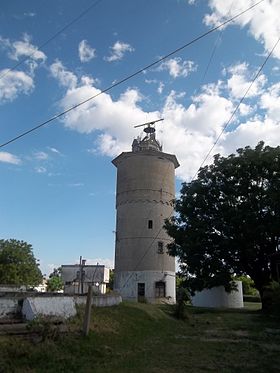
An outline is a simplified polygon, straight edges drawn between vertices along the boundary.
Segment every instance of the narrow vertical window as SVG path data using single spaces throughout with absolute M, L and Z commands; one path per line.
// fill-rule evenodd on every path
M 153 220 L 148 220 L 148 229 L 153 229 Z
M 157 249 L 158 254 L 163 254 L 163 242 L 162 241 L 158 241 L 158 251 Z

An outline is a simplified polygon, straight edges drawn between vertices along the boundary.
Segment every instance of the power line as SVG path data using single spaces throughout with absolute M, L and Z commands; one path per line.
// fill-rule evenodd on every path
M 155 61 L 140 69 L 108 87 L 96 94 L 88 98 L 73 106 L 32 128 L 20 134 L 0 145 L 0 149 L 1 148 L 35 131 L 53 121 L 63 116 L 69 112 L 79 107 L 114 88 L 129 80 L 156 65 L 182 50 L 198 41 L 231 22 L 263 2 L 265 0 L 261 0 L 229 19 L 223 22 L 217 26 L 200 35 L 189 42 L 178 48 L 169 53 Z
M 199 170 L 204 164 L 215 147 L 228 126 L 231 122 L 239 108 L 249 92 L 252 86 L 255 82 L 259 76 L 267 62 L 276 48 L 280 40 L 280 38 L 278 38 L 278 39 L 269 53 L 262 64 L 259 68 L 253 79 L 242 97 L 239 101 L 233 112 L 230 117 L 226 123 L 223 127 L 221 131 L 206 155 L 198 169 L 190 181 L 194 180 L 195 177 L 199 171 Z
M 203 165 L 214 148 L 218 142 L 221 136 L 227 127 L 230 123 L 237 111 L 249 92 L 252 86 L 258 77 L 269 59 L 276 48 L 280 40 L 280 37 L 276 42 L 271 50 L 258 70 L 246 91 L 235 108 L 229 119 L 219 135 L 215 141 L 213 145 L 208 152 L 202 163 L 194 175 L 191 181 L 193 181 L 199 170 Z M 137 269 L 139 265 L 148 253 L 151 248 L 163 229 L 163 227 L 161 227 L 156 235 L 141 257 L 139 261 L 136 264 L 132 272 L 133 272 Z M 122 287 L 120 288 L 124 288 L 127 284 L 133 275 L 133 273 L 131 273 L 131 274 L 124 283 Z M 173 215 L 173 211 L 167 218 L 168 219 Z
M 23 63 L 25 62 L 35 54 L 38 50 L 39 49 L 41 49 L 53 40 L 63 32 L 79 20 L 93 8 L 101 2 L 103 0 L 97 0 L 94 2 L 87 8 L 83 11 L 76 17 L 59 30 L 52 36 L 44 42 L 38 46 L 38 49 L 35 49 L 32 53 L 20 60 L 20 61 L 0 75 L 0 80 L 10 72 L 14 70 Z

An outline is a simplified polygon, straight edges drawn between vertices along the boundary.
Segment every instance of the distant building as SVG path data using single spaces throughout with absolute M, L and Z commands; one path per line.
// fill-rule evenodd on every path
M 35 287 L 34 286 L 34 290 L 38 291 L 39 292 L 47 292 L 47 280 L 44 278 L 42 281 L 42 283 Z
M 61 265 L 61 277 L 64 284 L 64 293 L 69 294 L 86 294 L 88 291 L 88 286 L 91 285 L 93 286 L 93 292 L 101 294 L 106 294 L 106 286 L 109 282 L 109 272 L 110 270 L 103 265 L 86 265 L 84 260 L 82 264 L 66 265 Z
M 155 128 L 150 125 L 155 123 L 151 121 L 143 131 L 147 134 L 142 138 L 137 138 L 132 142 L 132 152 L 123 152 L 111 162 L 117 167 L 116 220 L 115 266 L 114 289 L 120 293 L 123 299 L 135 301 L 142 301 L 146 300 L 151 303 L 164 302 L 174 303 L 176 299 L 175 286 L 175 258 L 167 254 L 167 245 L 172 241 L 163 227 L 165 220 L 173 215 L 173 201 L 175 197 L 175 170 L 179 165 L 175 155 L 162 152 L 162 147 L 155 137 Z

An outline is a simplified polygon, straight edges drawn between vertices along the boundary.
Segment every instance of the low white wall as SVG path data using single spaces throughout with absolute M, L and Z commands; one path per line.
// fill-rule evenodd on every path
M 244 308 L 243 300 L 242 281 L 235 281 L 238 290 L 234 290 L 229 293 L 225 291 L 223 286 L 216 287 L 209 289 L 205 289 L 200 292 L 197 292 L 192 298 L 192 302 L 193 306 L 201 307 L 224 308 Z
M 9 292 L 13 293 L 16 292 L 25 292 L 26 290 L 26 286 L 24 285 L 21 286 L 17 285 L 0 285 L 0 293 L 2 292 L 6 293 Z
M 0 318 L 8 318 L 13 317 L 20 311 L 17 298 L 0 298 Z
M 49 316 L 66 319 L 76 315 L 76 304 L 85 304 L 87 296 L 71 296 L 45 295 L 43 296 L 31 296 L 24 299 L 21 313 L 26 320 L 32 320 L 39 316 Z M 121 296 L 117 294 L 107 294 L 109 295 L 97 296 L 93 296 L 92 305 L 98 307 L 107 307 L 117 305 L 122 302 Z M 15 306 L 18 305 L 18 299 L 0 298 L 0 301 L 3 300 L 4 307 L 0 306 L 5 314 L 6 316 L 9 309 L 16 310 Z
M 76 309 L 74 299 L 73 297 L 53 297 L 29 297 L 24 300 L 22 310 L 22 314 L 26 320 L 32 320 L 41 315 L 46 316 L 60 317 L 64 319 L 71 317 L 76 315 Z

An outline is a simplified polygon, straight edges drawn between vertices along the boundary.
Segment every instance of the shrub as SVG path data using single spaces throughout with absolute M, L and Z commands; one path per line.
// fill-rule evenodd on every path
M 263 310 L 264 312 L 280 316 L 280 285 L 277 281 L 272 281 L 268 286 L 264 287 L 262 303 L 263 303 Z
M 234 279 L 241 281 L 242 281 L 242 285 L 243 295 L 258 296 L 259 294 L 259 293 L 255 287 L 254 281 L 249 277 L 244 275 L 245 276 L 240 276 Z
M 188 318 L 186 307 L 186 302 L 190 300 L 189 291 L 188 293 L 187 289 L 180 287 L 177 291 L 177 302 L 175 306 L 174 312 L 174 316 L 178 319 L 183 319 L 183 320 Z

